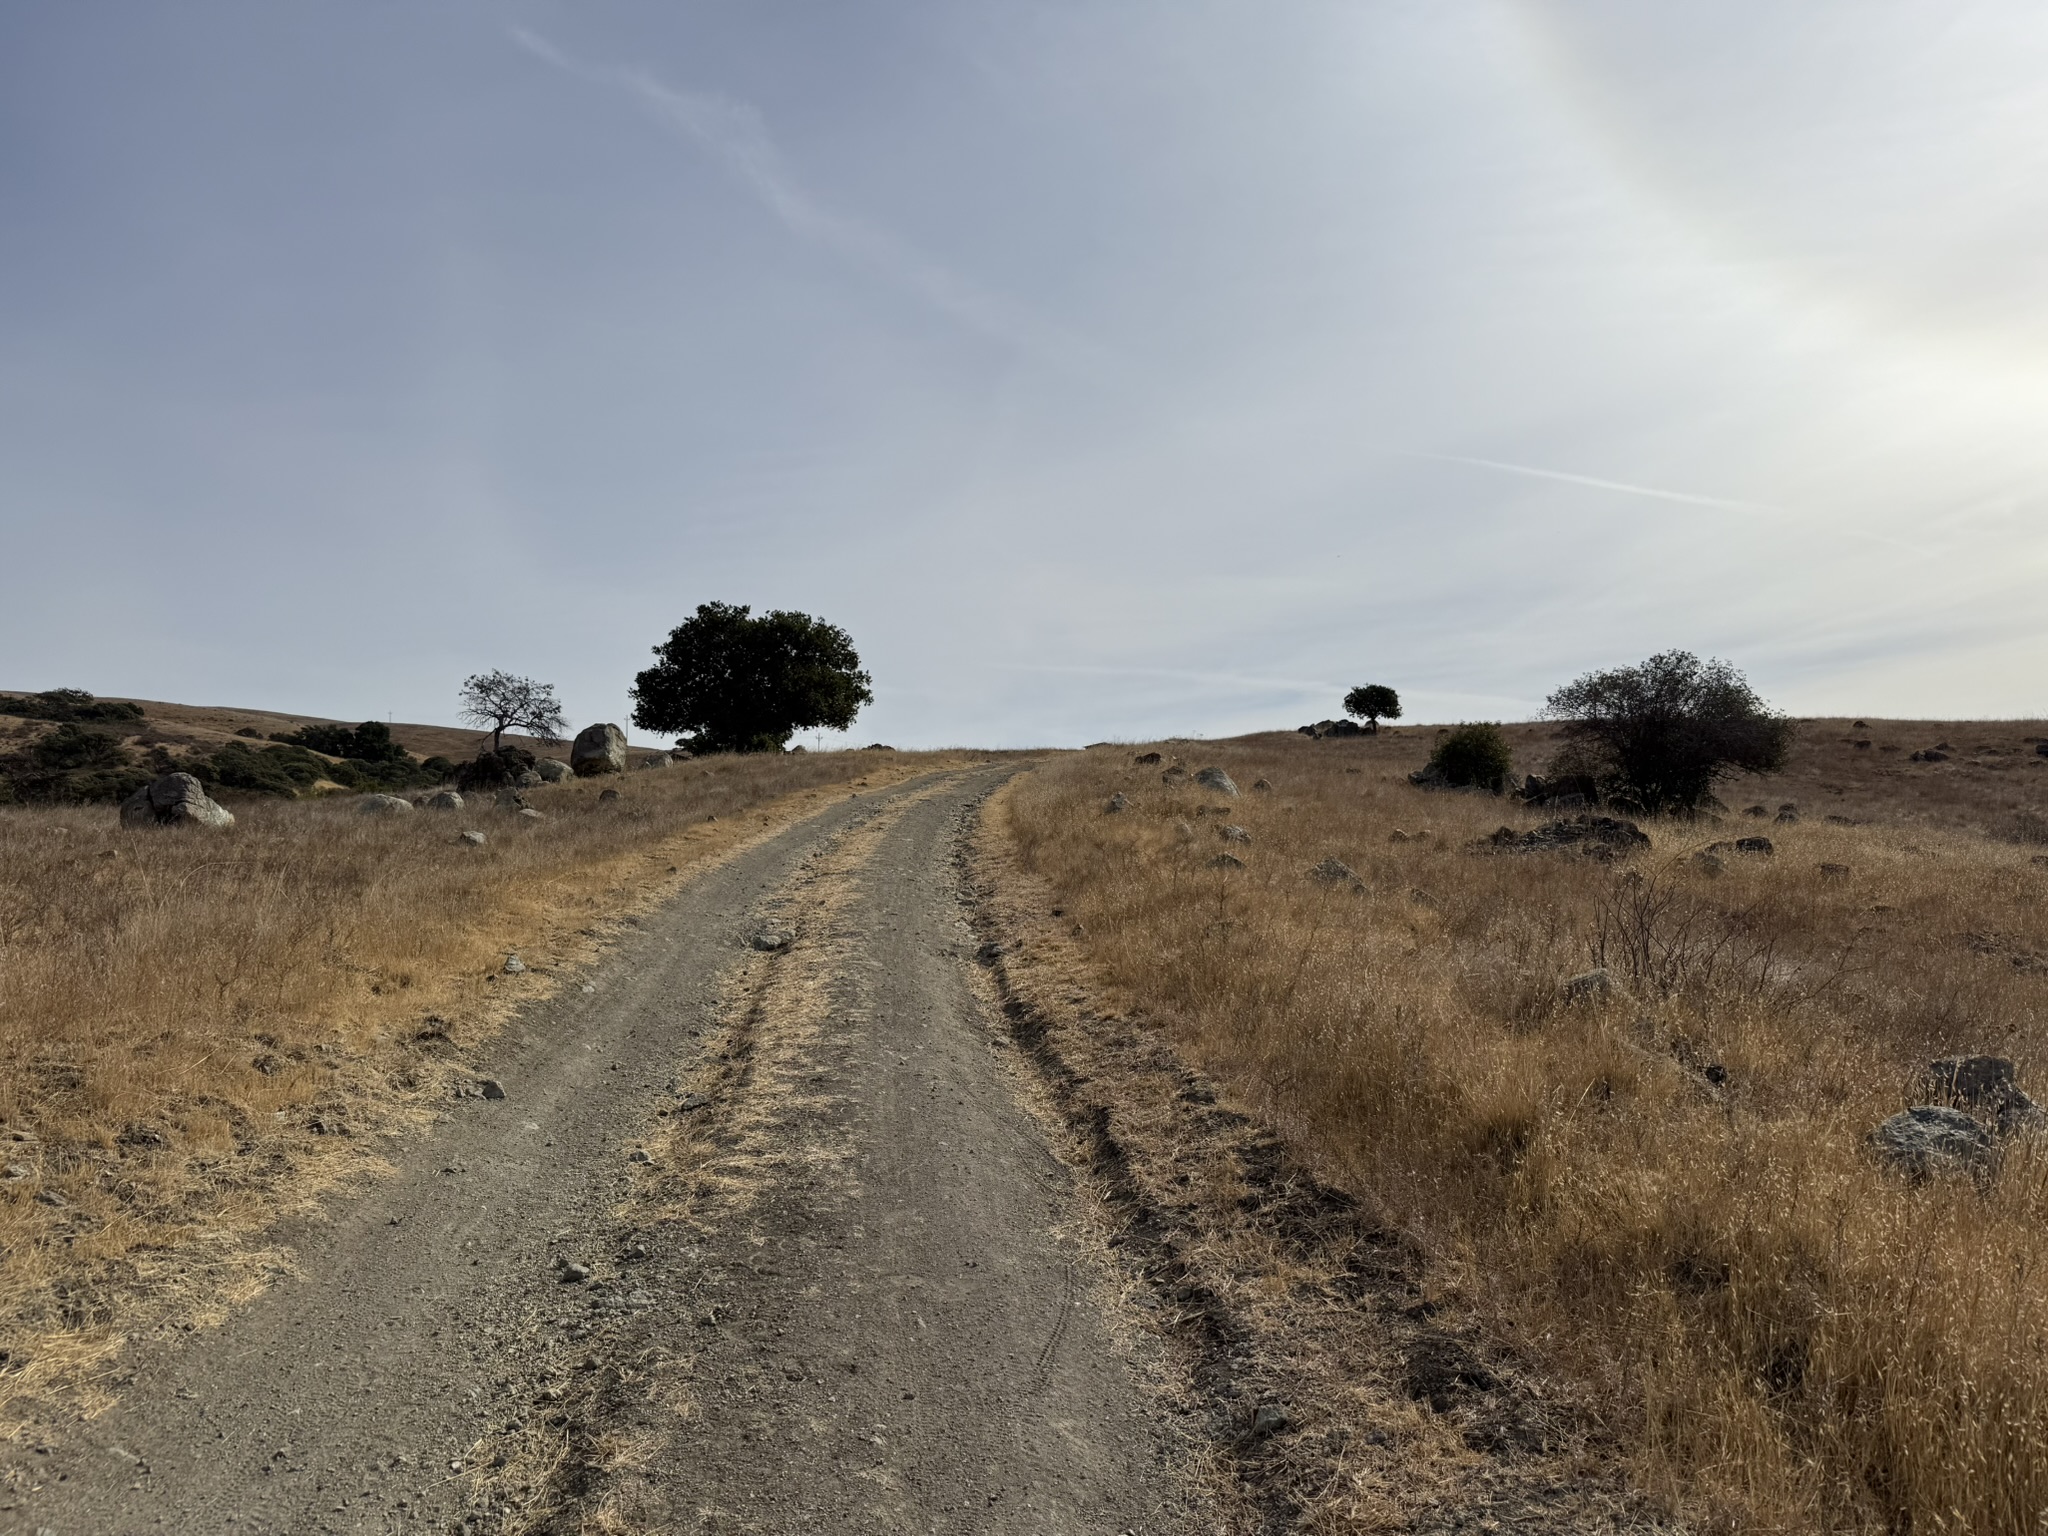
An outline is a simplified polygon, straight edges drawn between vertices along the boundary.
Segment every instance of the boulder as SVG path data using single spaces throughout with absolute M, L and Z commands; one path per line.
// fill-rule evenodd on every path
M 1309 874 L 1311 878 L 1326 884 L 1348 883 L 1356 880 L 1355 871 L 1334 856 L 1329 856 L 1310 869 Z
M 1131 808 L 1132 803 L 1127 796 L 1120 792 L 1112 794 L 1105 808 L 1106 813 L 1121 813 Z
M 1198 770 L 1194 776 L 1194 782 L 1212 791 L 1234 798 L 1239 794 L 1238 787 L 1226 772 L 1219 767 L 1209 766 Z
M 869 744 L 860 750 L 870 751 L 893 752 L 897 750 L 891 745 L 879 742 Z
M 1163 770 L 1161 776 L 1162 782 L 1169 785 L 1178 785 L 1187 781 L 1188 775 L 1185 769 L 1176 764 Z
M 1562 995 L 1567 1003 L 1602 1002 L 1609 1000 L 1616 995 L 1618 988 L 1610 972 L 1603 967 L 1567 979 L 1562 986 Z
M 624 772 L 627 762 L 626 739 L 624 732 L 617 726 L 609 723 L 591 725 L 577 735 L 571 747 L 570 764 L 575 775 L 585 777 Z
M 2014 1064 L 2010 1059 L 1992 1056 L 1958 1056 L 1932 1061 L 1922 1085 L 1928 1097 L 1948 1106 L 1993 1114 L 1997 1131 L 2004 1136 L 2048 1126 L 2048 1117 L 2017 1084 Z
M 357 807 L 359 815 L 394 815 L 411 813 L 414 808 L 411 802 L 403 797 L 385 794 L 368 794 L 361 797 Z
M 1979 1122 L 1962 1110 L 1942 1105 L 1914 1106 L 1891 1116 L 1869 1133 L 1869 1142 L 1883 1162 L 1918 1179 L 1942 1172 L 1981 1172 L 1989 1169 L 1996 1155 L 1992 1136 Z
M 487 841 L 486 835 L 480 830 L 465 830 L 459 834 L 459 841 L 465 845 L 478 846 L 484 846 Z
M 525 807 L 526 803 L 523 795 L 515 789 L 499 790 L 494 800 L 498 810 L 515 811 Z
M 208 797 L 201 782 L 189 773 L 180 772 L 163 775 L 125 801 L 119 811 L 123 826 L 169 826 L 192 825 L 221 829 L 233 827 L 234 815 Z
M 1502 826 L 1487 839 L 1471 846 L 1473 852 L 1518 853 L 1574 849 L 1591 858 L 1614 859 L 1650 849 L 1652 840 L 1632 822 L 1609 816 L 1582 814 L 1575 817 L 1558 819 L 1541 827 L 1518 833 L 1511 827 Z
M 422 803 L 425 808 L 440 810 L 458 810 L 464 808 L 465 802 L 463 795 L 459 792 L 451 789 L 443 789 L 426 798 Z
M 1774 818 L 1775 822 L 1781 824 L 1797 824 L 1800 819 L 1799 813 L 1791 810 L 1781 810 Z
M 1440 766 L 1433 762 L 1407 775 L 1411 785 L 1427 789 L 1432 789 L 1449 787 L 1449 779 Z
M 1246 866 L 1242 860 L 1229 853 L 1219 853 L 1207 861 L 1207 867 L 1224 871 L 1242 869 Z
M 621 798 L 620 792 L 614 788 L 607 788 L 601 792 L 598 798 L 600 802 L 616 801 Z
M 642 770 L 666 768 L 671 765 L 672 760 L 668 754 L 662 753 L 656 753 L 641 762 L 639 766 Z
M 514 780 L 515 786 L 521 788 L 530 788 L 540 786 L 544 781 L 536 768 L 528 768 L 521 771 Z
M 1730 840 L 1718 841 L 1707 846 L 1706 852 L 1719 855 L 1736 854 L 1766 857 L 1773 856 L 1775 851 L 1774 845 L 1768 837 L 1751 836 Z
M 534 769 L 542 782 L 553 783 L 561 782 L 573 777 L 573 771 L 568 763 L 558 759 L 547 758 L 535 761 Z
M 1242 844 L 1249 844 L 1253 841 L 1251 835 L 1247 829 L 1239 825 L 1232 824 L 1223 826 L 1219 830 L 1219 834 L 1224 841 Z
M 1161 754 L 1156 751 L 1149 751 L 1135 756 L 1134 761 L 1137 765 L 1146 766 L 1157 766 L 1162 761 Z

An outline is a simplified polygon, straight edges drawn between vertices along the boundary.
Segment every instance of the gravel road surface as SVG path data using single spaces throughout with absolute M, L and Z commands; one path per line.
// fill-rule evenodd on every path
M 1188 1505 L 1184 1444 L 1143 1344 L 1125 1329 L 1080 1227 L 1080 1194 L 1031 1113 L 997 1015 L 981 995 L 960 895 L 960 836 L 977 805 L 1013 766 L 956 771 L 850 799 L 707 871 L 561 994 L 515 1019 L 477 1066 L 506 1096 L 453 1100 L 444 1123 L 401 1147 L 396 1175 L 289 1234 L 299 1272 L 183 1346 L 135 1345 L 121 1404 L 73 1433 L 4 1453 L 32 1488 L 0 1517 L 5 1533 L 833 1532 L 1180 1533 L 1210 1528 Z

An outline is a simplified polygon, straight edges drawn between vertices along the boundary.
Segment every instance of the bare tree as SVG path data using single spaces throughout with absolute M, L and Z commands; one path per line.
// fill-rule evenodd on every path
M 509 729 L 521 729 L 547 742 L 561 742 L 567 721 L 552 686 L 496 670 L 468 678 L 461 688 L 461 718 L 468 723 L 492 730 L 492 753 L 499 751 L 502 733 Z

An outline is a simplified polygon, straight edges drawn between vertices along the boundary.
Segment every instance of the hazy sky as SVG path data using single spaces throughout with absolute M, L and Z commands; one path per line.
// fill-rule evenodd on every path
M 1333 713 L 1351 683 L 1392 683 L 1416 720 L 1524 716 L 1572 675 L 1676 646 L 1728 657 L 1795 713 L 2048 714 L 2048 8 L 2022 4 L 1173 1 L 527 2 L 0 3 L 0 683 L 364 716 L 449 720 L 462 676 L 495 666 L 554 680 L 577 723 L 625 716 L 625 687 L 664 633 L 707 598 L 816 612 L 849 628 L 877 682 L 855 740 L 1009 745 L 1282 727 Z

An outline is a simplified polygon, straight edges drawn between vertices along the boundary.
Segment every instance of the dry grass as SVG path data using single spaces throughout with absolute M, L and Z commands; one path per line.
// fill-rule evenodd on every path
M 2048 1508 L 2048 1157 L 2015 1145 L 1994 1180 L 1909 1184 L 1874 1164 L 1863 1134 L 1907 1101 L 1932 1056 L 1985 1049 L 2016 1057 L 2023 1082 L 2048 1080 L 2037 1016 L 2048 993 L 2048 873 L 2024 846 L 1971 832 L 2007 785 L 1946 814 L 1922 792 L 1887 826 L 1879 775 L 1859 782 L 1852 826 L 1808 817 L 1796 825 L 1646 823 L 1656 847 L 1624 867 L 1561 854 L 1498 855 L 1467 850 L 1499 825 L 1541 821 L 1493 798 L 1414 791 L 1395 772 L 1422 760 L 1427 731 L 1359 743 L 1280 738 L 1181 750 L 1189 768 L 1219 762 L 1246 790 L 1228 805 L 1109 749 L 1058 762 L 1019 784 L 997 809 L 1024 865 L 1048 882 L 1115 1006 L 1165 1020 L 1221 1083 L 1262 1112 L 1331 1179 L 1369 1195 L 1423 1245 L 1443 1291 L 1475 1308 L 1524 1355 L 1582 1382 L 1631 1456 L 1635 1479 L 1703 1529 L 2032 1532 Z M 1711 877 L 1688 860 L 1706 842 L 1764 830 L 1779 850 Z M 1604 1005 L 1565 1005 L 1559 984 L 1604 958 L 1627 992 Z M 1308 869 L 1333 855 L 1358 873 L 1356 884 L 1317 882 Z M 1732 803 L 1776 799 L 1781 785 L 1735 785 Z M 1972 726 L 1969 744 L 2027 728 Z M 1225 821 L 1250 830 L 1249 846 L 1219 839 Z M 1135 803 L 1121 815 L 1102 809 L 1117 790 Z M 1247 867 L 1208 867 L 1227 846 Z M 1844 774 L 1826 758 L 1793 774 Z
M 203 1326 L 285 1261 L 248 1240 L 334 1183 L 379 1167 L 373 1143 L 422 1115 L 470 1046 L 596 951 L 611 918 L 651 905 L 696 869 L 862 782 L 880 786 L 951 761 L 939 755 L 846 753 L 702 761 L 613 781 L 623 798 L 601 803 L 602 779 L 529 790 L 539 821 L 487 808 L 389 818 L 360 816 L 354 800 L 241 803 L 230 833 L 120 830 L 111 806 L 0 811 L 0 1349 L 0 1399 L 12 1414 L 54 1391 L 75 1391 L 134 1329 Z M 465 826 L 488 834 L 484 848 L 457 840 Z M 511 951 L 528 970 L 504 974 Z

